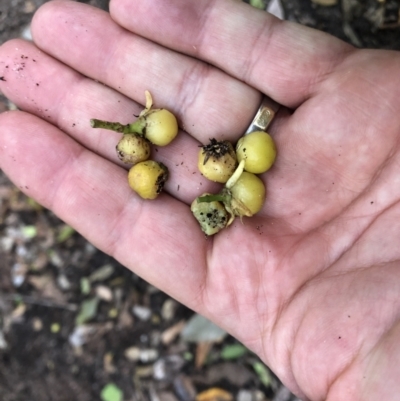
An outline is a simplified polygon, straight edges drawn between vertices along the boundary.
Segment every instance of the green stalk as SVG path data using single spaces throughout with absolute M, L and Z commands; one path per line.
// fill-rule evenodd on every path
M 130 134 L 134 133 L 136 134 L 143 135 L 146 124 L 145 119 L 139 118 L 136 122 L 124 125 L 120 123 L 116 122 L 112 122 L 96 119 L 91 119 L 90 122 L 92 128 L 99 128 L 111 130 L 117 132 L 124 134 Z

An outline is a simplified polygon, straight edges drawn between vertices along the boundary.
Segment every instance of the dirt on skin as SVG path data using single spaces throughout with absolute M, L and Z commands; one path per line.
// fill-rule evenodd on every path
M 224 359 L 219 350 L 236 342 L 228 335 L 221 344 L 214 344 L 210 349 L 203 344 L 193 345 L 178 339 L 183 323 L 192 315 L 190 311 L 130 272 L 111 258 L 99 251 L 47 210 L 26 197 L 0 171 L 0 397 L 2 401 L 87 401 L 98 400 L 105 385 L 113 383 L 123 391 L 125 401 L 150 399 L 191 401 L 199 391 L 212 387 L 221 387 L 240 399 L 274 399 L 284 401 L 297 399 L 267 370 L 268 385 L 253 368 L 257 361 L 253 355 L 246 353 L 231 360 Z M 400 49 L 399 2 L 394 0 L 342 0 L 329 7 L 319 4 L 323 0 L 281 0 L 287 19 L 328 32 L 358 47 Z M 0 0 L 0 43 L 24 35 L 35 10 L 46 0 Z M 87 333 L 79 335 L 76 331 L 76 319 L 84 303 L 95 308 L 93 316 L 84 326 Z M 0 93 L 0 113 L 15 107 Z M 108 0 L 91 0 L 81 1 L 107 10 Z M 163 341 L 167 334 L 172 337 L 167 342 Z M 93 303 L 95 296 L 100 300 Z M 177 333 L 173 338 L 172 329 Z

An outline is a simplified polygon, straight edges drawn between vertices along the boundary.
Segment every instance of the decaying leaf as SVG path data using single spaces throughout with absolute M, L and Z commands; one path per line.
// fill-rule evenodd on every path
M 196 401 L 231 401 L 234 399 L 233 398 L 232 394 L 227 391 L 220 388 L 215 387 L 204 391 L 200 393 L 196 396 Z
M 99 298 L 95 297 L 89 299 L 82 302 L 80 310 L 77 316 L 75 321 L 76 325 L 80 325 L 90 320 L 94 317 L 96 316 L 98 306 L 99 302 Z
M 61 227 L 56 239 L 57 243 L 61 243 L 64 242 L 70 238 L 71 238 L 75 231 L 73 228 L 68 225 L 64 225 Z
M 194 314 L 191 319 L 190 318 L 181 333 L 181 336 L 185 341 L 198 343 L 203 342 L 220 342 L 226 337 L 227 333 L 222 329 L 204 317 L 198 314 Z
M 260 380 L 265 387 L 272 387 L 274 383 L 274 381 L 272 375 L 270 371 L 266 365 L 259 361 L 257 361 L 253 363 L 253 368 L 254 370 L 257 374 Z
M 221 351 L 221 358 L 225 360 L 232 360 L 237 359 L 244 355 L 248 352 L 247 348 L 242 345 L 242 344 L 237 343 L 235 344 L 229 344 L 223 347 Z
M 182 320 L 162 332 L 161 337 L 161 342 L 165 345 L 167 345 L 173 342 L 176 337 L 180 334 L 183 329 L 185 325 L 185 322 L 186 321 Z
M 93 272 L 88 278 L 90 282 L 93 282 L 104 281 L 110 277 L 114 272 L 114 268 L 111 264 L 107 264 L 102 266 Z
M 196 349 L 195 364 L 196 368 L 201 368 L 204 364 L 212 348 L 213 343 L 211 342 L 199 342 Z

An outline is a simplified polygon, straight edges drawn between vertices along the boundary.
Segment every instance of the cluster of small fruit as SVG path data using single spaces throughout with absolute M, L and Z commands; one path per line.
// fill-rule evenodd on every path
M 162 163 L 149 159 L 151 155 L 151 144 L 159 146 L 166 146 L 175 138 L 178 132 L 178 124 L 174 115 L 169 111 L 165 109 L 152 109 L 153 101 L 150 93 L 146 90 L 146 106 L 134 123 L 124 125 L 116 122 L 111 122 L 95 119 L 90 120 L 92 128 L 100 128 L 107 129 L 122 133 L 123 135 L 116 147 L 117 154 L 121 161 L 132 166 L 129 171 L 128 176 L 128 181 L 130 186 L 138 195 L 144 199 L 155 199 L 163 189 L 164 185 L 168 178 L 169 174 L 168 168 Z
M 206 235 L 213 235 L 231 224 L 236 217 L 250 217 L 260 211 L 264 203 L 266 191 L 263 181 L 256 175 L 266 172 L 274 163 L 276 156 L 276 146 L 270 135 L 263 131 L 256 131 L 242 137 L 236 144 L 236 148 L 228 141 L 218 141 L 212 138 L 209 144 L 200 147 L 198 162 L 198 168 L 205 177 L 212 181 L 226 184 L 218 194 L 204 193 L 193 201 L 190 209 Z M 168 168 L 162 163 L 149 159 L 151 155 L 151 144 L 159 146 L 166 146 L 175 138 L 178 132 L 178 124 L 174 115 L 166 109 L 154 109 L 151 94 L 146 90 L 146 107 L 140 114 L 135 122 L 125 125 L 115 122 L 111 122 L 95 119 L 91 120 L 91 127 L 113 130 L 124 134 L 116 146 L 118 157 L 125 163 L 132 165 L 128 174 L 128 181 L 131 188 L 143 199 L 155 199 L 162 190 L 169 175 Z
M 213 235 L 231 224 L 236 217 L 250 217 L 260 211 L 264 203 L 266 192 L 264 182 L 255 174 L 261 174 L 270 169 L 276 159 L 276 147 L 272 138 L 268 133 L 261 131 L 255 131 L 244 136 L 237 142 L 236 151 L 229 141 L 218 141 L 211 139 L 209 144 L 201 147 L 198 160 L 198 168 L 205 177 L 213 181 L 226 184 L 218 194 L 205 193 L 193 201 L 191 208 L 193 214 L 199 223 L 201 228 L 206 235 Z

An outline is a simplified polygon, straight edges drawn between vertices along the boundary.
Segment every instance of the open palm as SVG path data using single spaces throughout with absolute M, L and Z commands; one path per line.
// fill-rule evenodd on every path
M 0 115 L 0 166 L 18 187 L 63 218 L 97 246 L 147 280 L 220 325 L 261 356 L 291 390 L 308 400 L 356 400 L 395 399 L 400 355 L 400 244 L 400 148 L 400 55 L 392 51 L 359 51 L 325 34 L 273 18 L 242 3 L 225 0 L 183 1 L 113 0 L 110 15 L 79 3 L 55 1 L 46 4 L 36 15 L 32 26 L 35 44 L 17 40 L 6 43 L 0 49 L 1 90 L 23 110 Z M 212 138 L 238 140 L 256 112 L 263 93 L 284 105 L 269 130 L 277 142 L 278 156 L 275 166 L 263 176 L 268 191 L 264 210 L 254 218 L 236 222 L 214 238 L 205 239 L 188 206 L 198 194 L 218 189 L 199 174 L 196 167 L 198 145 Z M 145 89 L 152 93 L 156 107 L 167 107 L 178 116 L 182 130 L 174 144 L 155 150 L 153 157 L 169 166 L 171 175 L 164 194 L 154 201 L 142 201 L 128 188 L 126 168 L 116 160 L 115 145 L 120 134 L 89 128 L 90 117 L 130 123 L 142 107 Z

